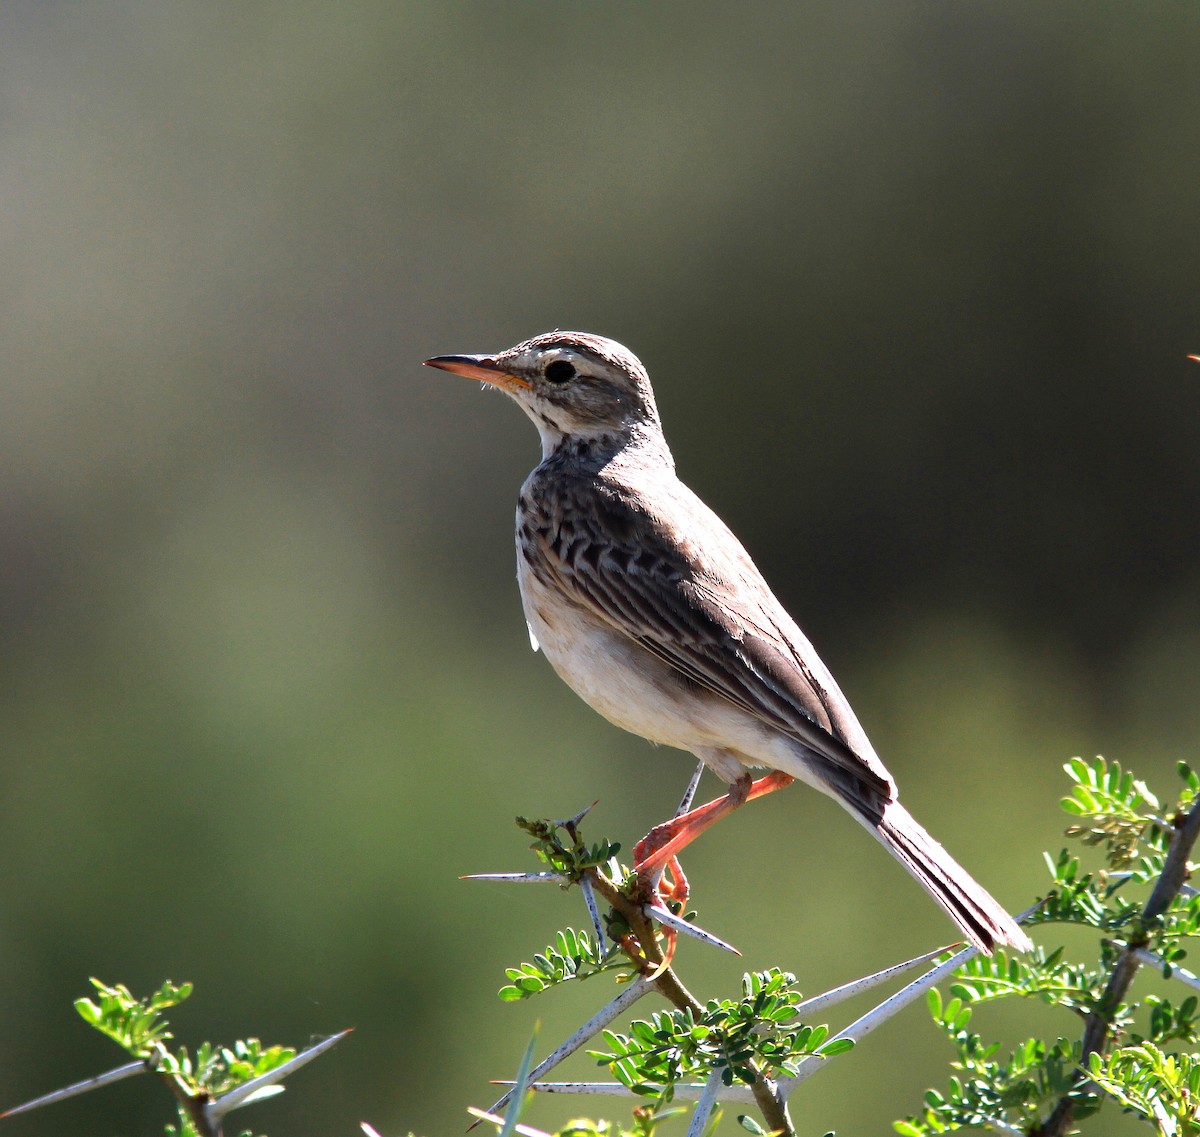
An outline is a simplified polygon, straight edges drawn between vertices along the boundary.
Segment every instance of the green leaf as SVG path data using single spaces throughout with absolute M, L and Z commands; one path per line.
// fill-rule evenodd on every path
M 87 1022 L 91 1025 L 96 1025 L 100 1020 L 102 1013 L 100 1008 L 90 1000 L 86 998 L 81 998 L 74 1001 L 74 1007 L 78 1014 Z

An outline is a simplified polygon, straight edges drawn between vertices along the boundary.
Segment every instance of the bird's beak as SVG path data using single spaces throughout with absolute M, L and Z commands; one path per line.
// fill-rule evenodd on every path
M 533 385 L 529 381 L 506 370 L 499 366 L 493 357 L 482 355 L 447 355 L 430 358 L 424 361 L 426 365 L 485 382 L 504 389 L 531 389 Z

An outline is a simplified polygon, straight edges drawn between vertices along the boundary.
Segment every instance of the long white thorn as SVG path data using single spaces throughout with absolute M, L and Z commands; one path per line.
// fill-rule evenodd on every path
M 1135 956 L 1141 963 L 1155 968 L 1160 971 L 1165 967 L 1170 967 L 1170 978 L 1175 979 L 1195 989 L 1200 990 L 1200 978 L 1189 971 L 1174 964 L 1170 964 L 1161 957 L 1143 948 L 1137 948 L 1133 950 Z M 1114 946 L 1127 947 L 1119 942 L 1114 942 Z
M 948 949 L 943 947 L 861 978 L 849 982 L 819 995 L 814 996 L 796 1005 L 795 1010 L 798 1014 L 820 1011 L 837 1004 L 932 960 L 945 953 Z
M 615 1082 L 534 1082 L 528 1087 L 538 1093 L 587 1096 L 639 1097 L 622 1084 Z M 715 1101 L 752 1105 L 756 1103 L 750 1087 L 743 1084 L 736 1083 L 729 1087 L 721 1085 L 716 1094 Z M 677 1083 L 673 1089 L 673 1101 L 698 1101 L 706 1089 L 706 1084 L 692 1083 Z
M 563 885 L 569 883 L 569 878 L 563 874 L 548 872 L 528 872 L 526 873 L 497 873 L 467 874 L 458 879 L 473 880 L 524 883 L 553 883 Z
M 251 1099 L 267 1090 L 279 1090 L 278 1082 L 329 1049 L 348 1035 L 352 1030 L 347 1029 L 330 1036 L 299 1053 L 283 1064 L 239 1086 L 205 1105 L 205 1115 L 215 1128 L 220 1128 L 219 1121 L 225 1114 L 247 1103 Z
M 979 953 L 977 948 L 968 946 L 898 991 L 837 1034 L 830 1042 L 847 1037 L 856 1043 Z M 814 1073 L 828 1060 L 814 1055 L 800 1063 L 797 1074 L 779 1080 L 779 1086 L 786 1100 L 796 1087 Z M 1036 911 L 1041 905 L 1034 905 L 1017 917 L 1018 924 Z
M 687 1137 L 702 1137 L 717 1101 L 717 1095 L 721 1085 L 721 1076 L 722 1072 L 720 1068 L 714 1068 L 711 1072 L 701 1094 L 687 1131 Z
M 700 780 L 705 768 L 705 764 L 700 762 L 692 776 L 676 811 L 676 816 L 680 816 L 686 813 L 691 809 L 699 784 Z
M 468 1107 L 467 1112 L 478 1121 L 486 1121 L 501 1129 L 505 1123 L 505 1118 L 474 1107 Z M 524 1124 L 519 1123 L 514 1126 L 514 1132 L 524 1137 L 553 1137 L 549 1133 Z
M 848 1038 L 856 1043 L 976 955 L 978 950 L 971 946 L 965 948 L 940 965 L 907 985 L 839 1032 L 831 1041 Z M 828 1060 L 814 1055 L 801 1062 L 795 1075 L 780 1079 L 780 1085 L 786 1098 L 801 1083 L 813 1074 Z
M 137 1074 L 146 1073 L 150 1069 L 144 1061 L 139 1060 L 122 1066 L 98 1076 L 75 1083 L 12 1108 L 0 1114 L 0 1118 L 6 1118 L 67 1099 L 116 1082 Z
M 607 952 L 606 939 L 601 922 L 591 879 L 588 875 L 582 875 L 580 883 L 595 935 L 599 952 L 602 958 Z
M 662 923 L 702 942 L 740 956 L 740 951 L 731 945 L 712 934 L 672 913 L 664 905 L 648 904 L 643 907 L 645 914 Z
M 530 1081 L 543 1076 L 576 1051 L 586 1042 L 643 996 L 653 990 L 653 985 L 638 975 L 616 997 L 603 1007 L 530 1072 Z M 495 1103 L 486 1112 L 496 1113 L 506 1105 L 513 1091 L 509 1090 Z

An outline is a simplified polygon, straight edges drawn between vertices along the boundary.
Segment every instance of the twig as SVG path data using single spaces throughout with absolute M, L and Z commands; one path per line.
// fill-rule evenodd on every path
M 163 1080 L 176 1100 L 181 1110 L 185 1114 L 200 1137 L 222 1137 L 222 1127 L 219 1119 L 210 1119 L 206 1113 L 204 1100 L 193 1092 L 177 1074 L 171 1072 L 169 1060 L 170 1056 L 161 1042 L 157 1042 L 145 1060 L 148 1067 Z
M 1190 870 L 1188 859 L 1200 832 L 1200 801 L 1198 801 L 1184 817 L 1175 819 L 1175 828 L 1161 874 L 1143 911 L 1143 921 L 1147 922 L 1157 919 L 1168 907 L 1186 883 Z
M 697 1016 L 703 1013 L 703 1008 L 670 967 L 662 967 L 663 959 L 656 937 L 654 924 L 646 914 L 641 904 L 628 897 L 604 874 L 596 869 L 588 869 L 596 890 L 624 919 L 642 952 L 646 963 L 655 974 L 652 985 L 665 999 L 678 1009 L 689 1010 Z M 760 1073 L 751 1090 L 755 1102 L 770 1131 L 779 1131 L 786 1137 L 795 1137 L 795 1130 L 787 1111 L 786 1101 L 773 1081 Z

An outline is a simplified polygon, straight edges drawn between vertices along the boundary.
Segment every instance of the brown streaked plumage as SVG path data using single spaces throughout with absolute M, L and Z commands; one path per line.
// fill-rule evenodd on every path
M 583 333 L 552 331 L 493 356 L 439 356 L 427 364 L 482 380 L 507 392 L 531 416 L 541 435 L 543 458 L 521 487 L 517 515 L 518 582 L 532 639 L 562 677 L 587 703 L 617 725 L 656 742 L 692 751 L 731 787 L 728 795 L 654 831 L 641 866 L 659 865 L 702 829 L 747 799 L 798 778 L 838 800 L 940 903 L 970 941 L 987 953 L 1002 942 L 1027 951 L 1030 941 L 1010 917 L 900 805 L 894 781 L 875 752 L 848 702 L 808 640 L 770 590 L 739 541 L 712 511 L 677 478 L 646 371 L 635 357 L 615 341 Z M 775 772 L 751 786 L 751 767 Z

